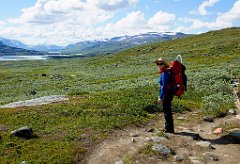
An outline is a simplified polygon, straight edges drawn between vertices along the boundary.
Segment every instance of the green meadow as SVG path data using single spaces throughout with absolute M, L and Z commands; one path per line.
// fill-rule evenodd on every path
M 188 91 L 179 99 L 175 98 L 173 102 L 173 109 L 175 113 L 199 111 L 201 115 L 212 115 L 217 117 L 225 115 L 228 110 L 235 107 L 232 84 L 240 79 L 240 28 L 228 28 L 222 30 L 212 31 L 199 35 L 136 47 L 114 54 L 77 59 L 46 60 L 36 61 L 0 61 L 0 105 L 22 100 L 26 100 L 49 95 L 66 95 L 70 98 L 68 102 L 38 106 L 0 109 L 0 152 L 0 163 L 20 163 L 24 161 L 31 163 L 69 163 L 80 162 L 91 147 L 104 140 L 114 130 L 121 129 L 127 126 L 143 124 L 156 118 L 156 112 L 161 112 L 161 108 L 155 103 L 159 88 L 157 68 L 152 62 L 161 56 L 171 61 L 178 55 L 182 56 L 184 64 L 187 68 L 186 73 L 188 77 Z M 9 136 L 10 132 L 23 126 L 30 126 L 34 132 L 34 137 L 28 140 Z

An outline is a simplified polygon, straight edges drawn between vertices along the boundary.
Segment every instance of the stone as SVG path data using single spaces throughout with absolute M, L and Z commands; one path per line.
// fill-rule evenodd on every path
M 149 142 L 152 141 L 150 137 L 146 137 L 144 140 L 145 142 Z
M 168 140 L 164 137 L 150 137 L 151 141 L 156 142 L 161 142 L 166 141 Z
M 210 142 L 206 141 L 200 141 L 196 143 L 196 145 L 207 148 L 211 148 L 212 147 Z
M 137 137 L 132 137 L 131 140 L 131 142 L 135 143 L 137 141 L 136 138 Z
M 223 128 L 218 128 L 214 130 L 213 133 L 214 134 L 218 134 L 223 133 Z
M 194 164 L 204 164 L 204 162 L 200 161 L 198 157 L 192 156 L 193 157 L 189 157 L 190 161 Z
M 215 154 L 205 153 L 204 155 L 206 160 L 213 161 L 219 161 L 219 159 Z
M 121 160 L 117 161 L 116 160 L 115 164 L 123 164 L 123 161 Z
M 183 161 L 185 157 L 182 155 L 175 155 L 174 158 L 174 160 L 178 162 L 182 162 Z
M 204 116 L 203 119 L 204 121 L 209 122 L 214 122 L 214 121 L 213 117 L 209 116 Z
M 178 117 L 175 119 L 180 120 L 186 120 L 186 118 L 182 117 Z
M 236 111 L 233 109 L 229 109 L 228 113 L 232 115 L 237 115 Z
M 28 139 L 32 137 L 33 132 L 32 128 L 31 128 L 27 126 L 26 127 L 22 127 L 18 129 L 11 132 L 10 136 L 14 136 Z
M 160 152 L 162 155 L 167 156 L 171 154 L 174 154 L 171 149 L 170 149 L 164 145 L 160 144 L 156 144 L 152 146 L 152 150 Z

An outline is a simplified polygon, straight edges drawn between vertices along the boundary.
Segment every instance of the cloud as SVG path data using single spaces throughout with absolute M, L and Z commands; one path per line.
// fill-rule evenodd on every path
M 31 44 L 44 43 L 48 42 L 48 44 L 53 43 L 62 44 L 73 43 L 82 40 L 89 40 L 99 38 L 103 38 L 105 33 L 106 32 L 96 31 L 96 29 L 101 29 L 105 22 L 113 17 L 116 11 L 125 8 L 134 7 L 138 2 L 138 0 L 88 0 L 84 1 L 76 0 L 37 0 L 34 6 L 27 8 L 21 10 L 22 14 L 17 18 L 11 18 L 7 21 L 9 28 L 5 28 L 0 30 L 0 35 L 5 34 L 11 38 L 18 39 L 26 43 Z M 114 28 L 118 27 L 119 31 L 124 27 L 124 23 L 129 25 L 133 27 L 139 21 L 141 21 L 140 14 L 131 13 L 128 17 L 124 19 L 124 18 L 115 25 L 111 25 L 115 27 Z
M 166 12 L 161 11 L 157 12 L 154 16 L 149 19 L 148 23 L 149 27 L 155 30 L 160 31 L 166 31 L 164 30 L 168 31 L 172 25 L 175 19 L 176 19 L 176 15 L 174 14 L 167 13 L 167 12 Z
M 240 20 L 240 9 L 239 11 L 240 5 L 240 0 L 239 0 L 235 2 L 233 6 L 228 12 L 222 13 L 219 14 L 215 21 L 211 22 L 206 22 L 199 20 L 194 20 L 192 21 L 193 23 L 191 27 L 190 28 L 194 30 L 199 29 L 205 28 L 210 29 L 218 29 L 222 28 L 229 27 L 233 26 L 234 21 L 236 21 Z
M 5 25 L 6 23 L 2 21 L 0 21 L 0 27 Z
M 130 13 L 119 21 L 114 24 L 109 24 L 104 28 L 99 28 L 99 31 L 102 31 L 105 36 L 131 35 L 148 32 L 151 31 L 169 31 L 171 28 L 176 17 L 174 14 L 172 14 L 165 12 L 160 11 L 147 20 L 145 17 L 144 13 L 140 11 L 135 11 L 137 12 L 132 12 Z
M 138 3 L 138 0 L 88 0 L 85 2 L 78 0 L 37 0 L 36 4 L 32 7 L 22 9 L 22 15 L 18 18 L 12 18 L 7 21 L 14 23 L 22 23 L 45 24 L 51 24 L 59 22 L 65 23 L 63 22 L 70 19 L 75 20 L 78 18 L 82 18 L 77 20 L 80 21 L 75 23 L 88 24 L 93 24 L 104 21 L 112 17 L 114 11 L 129 7 L 132 7 Z
M 91 4 L 103 10 L 108 11 L 117 10 L 127 7 L 132 6 L 138 3 L 138 0 L 88 0 L 87 3 Z
M 216 3 L 220 1 L 221 0 L 208 0 L 206 1 L 205 1 L 199 6 L 197 10 L 194 10 L 189 13 L 194 14 L 195 14 L 204 16 L 209 14 L 209 12 L 205 9 L 208 7 L 213 7 Z
M 147 27 L 147 20 L 145 20 L 144 15 L 144 13 L 140 11 L 135 11 L 137 12 L 132 12 L 128 14 L 127 15 L 127 16 L 123 18 L 114 24 L 112 23 L 106 25 L 106 27 L 99 28 L 98 30 L 102 32 L 104 36 L 114 36 L 132 34 L 136 34 L 142 31 L 146 31 L 145 30 Z
M 218 22 L 233 22 L 237 20 L 240 20 L 240 0 L 236 1 L 232 8 L 231 9 L 231 10 L 225 13 L 219 14 L 218 18 L 217 19 Z

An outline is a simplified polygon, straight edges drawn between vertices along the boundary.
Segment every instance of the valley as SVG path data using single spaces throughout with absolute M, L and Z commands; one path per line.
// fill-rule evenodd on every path
M 183 155 L 183 163 L 193 163 L 197 161 L 204 163 L 223 163 L 230 162 L 235 163 L 240 160 L 237 153 L 240 149 L 239 139 L 228 139 L 231 129 L 238 133 L 240 126 L 238 117 L 239 111 L 236 105 L 236 97 L 240 92 L 240 71 L 239 67 L 240 55 L 240 27 L 233 27 L 186 37 L 136 46 L 114 53 L 101 53 L 90 57 L 43 60 L 0 61 L 0 106 L 15 102 L 30 100 L 53 95 L 63 95 L 67 97 L 67 101 L 33 106 L 24 106 L 5 108 L 0 108 L 0 163 L 92 163 L 105 160 L 106 163 L 158 163 L 170 163 L 177 162 L 175 155 L 179 157 Z M 157 80 L 159 76 L 154 62 L 158 57 L 163 57 L 170 61 L 175 59 L 176 55 L 182 55 L 184 65 L 187 67 L 186 73 L 188 77 L 188 90 L 180 99 L 174 98 L 173 107 L 176 129 L 176 134 L 167 134 L 162 132 L 163 124 L 163 113 L 161 107 L 155 103 L 159 88 Z M 170 148 L 176 153 L 165 156 L 158 152 L 155 152 L 152 148 L 155 144 L 151 137 L 163 137 L 168 140 L 156 142 Z M 10 132 L 25 126 L 31 127 L 33 131 L 32 138 L 10 137 Z M 215 149 L 195 145 L 199 141 L 209 141 Z M 224 129 L 223 133 L 213 134 L 215 129 L 220 127 Z M 205 116 L 213 118 L 214 122 L 210 123 L 203 120 Z M 230 109 L 234 110 L 236 114 L 229 114 Z M 236 92 L 233 96 L 233 86 Z M 149 141 L 144 140 L 150 136 Z M 213 161 L 216 157 L 219 161 Z

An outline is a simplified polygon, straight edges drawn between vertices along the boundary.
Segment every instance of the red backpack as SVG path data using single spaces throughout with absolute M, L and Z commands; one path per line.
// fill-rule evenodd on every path
M 177 60 L 172 61 L 170 65 L 170 72 L 171 80 L 170 87 L 174 94 L 176 96 L 180 97 L 187 89 L 187 77 L 185 73 L 186 68 L 182 63 L 182 59 L 180 55 L 178 55 L 176 59 Z

